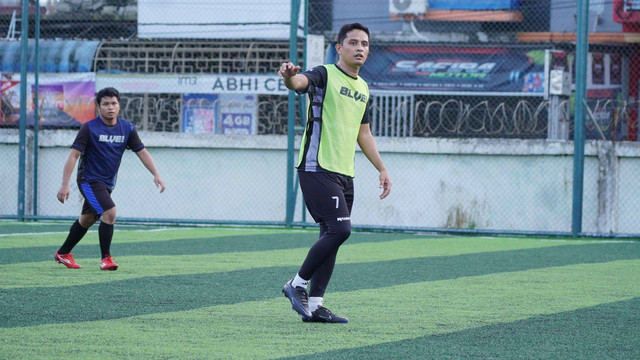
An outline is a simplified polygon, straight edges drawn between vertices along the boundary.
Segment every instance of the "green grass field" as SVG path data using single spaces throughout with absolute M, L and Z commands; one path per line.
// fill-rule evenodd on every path
M 97 232 L 91 230 L 73 252 L 84 269 L 70 270 L 54 262 L 52 255 L 65 238 L 70 224 L 0 222 L 0 359 L 54 358 L 223 359 L 446 359 L 470 358 L 493 359 L 640 359 L 640 241 L 567 240 L 522 238 L 451 237 L 411 234 L 354 232 L 338 253 L 338 262 L 324 305 L 351 321 L 347 324 L 303 324 L 281 292 L 282 285 L 294 275 L 317 236 L 317 230 L 299 230 L 243 228 L 201 228 L 117 227 L 111 251 L 121 268 L 114 272 L 100 272 Z

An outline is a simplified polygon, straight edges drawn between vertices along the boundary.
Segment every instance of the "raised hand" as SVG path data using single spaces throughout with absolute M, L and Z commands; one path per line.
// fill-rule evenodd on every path
M 278 72 L 278 75 L 284 78 L 288 78 L 296 75 L 300 69 L 300 66 L 295 65 L 291 62 L 286 62 L 281 64 L 281 66 Z

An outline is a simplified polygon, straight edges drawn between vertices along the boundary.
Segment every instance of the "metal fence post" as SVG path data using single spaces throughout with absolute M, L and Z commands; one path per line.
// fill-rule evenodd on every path
M 40 6 L 38 1 L 35 1 L 35 16 L 34 33 L 35 41 L 34 39 L 35 60 L 34 73 L 35 77 L 34 92 L 34 126 L 33 165 L 33 211 L 32 215 L 37 218 L 38 212 L 38 167 L 39 131 L 39 65 L 40 67 L 39 54 L 40 28 Z
M 20 100 L 19 141 L 19 165 L 18 188 L 18 221 L 24 220 L 25 206 L 25 174 L 26 152 L 26 133 L 27 111 L 27 73 L 28 51 L 28 0 L 22 0 L 21 43 L 21 67 Z
M 294 175 L 293 171 L 294 163 L 294 148 L 295 126 L 295 115 L 296 111 L 295 106 L 295 93 L 289 90 L 288 99 L 287 146 L 287 163 L 286 172 L 287 170 L 286 183 L 287 188 L 286 197 L 287 201 L 286 208 L 286 227 L 291 227 L 295 208 L 294 187 Z M 298 64 L 297 40 L 300 5 L 301 0 L 291 0 L 290 34 L 289 57 L 289 61 Z
M 584 173 L 585 123 L 584 124 L 585 110 L 585 105 L 583 101 L 586 97 L 587 67 L 587 62 L 589 42 L 588 26 L 589 6 L 589 0 L 579 0 L 577 9 L 576 68 L 576 84 L 574 132 L 574 156 L 573 189 L 572 230 L 572 235 L 575 239 L 582 231 L 583 197 Z

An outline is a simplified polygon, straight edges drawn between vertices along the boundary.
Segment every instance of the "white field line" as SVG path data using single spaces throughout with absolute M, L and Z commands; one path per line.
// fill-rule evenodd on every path
M 187 230 L 202 229 L 205 227 L 182 227 L 178 228 L 176 227 L 168 228 L 164 228 L 149 229 L 145 229 L 125 230 L 123 231 L 138 232 L 158 232 L 174 230 Z M 16 233 L 0 234 L 0 237 L 21 236 L 53 235 L 66 234 L 69 232 L 67 231 L 61 231 L 59 232 L 42 232 L 20 233 Z M 229 231 L 250 231 L 259 232 L 264 231 L 264 229 L 250 228 L 230 228 L 210 227 L 213 229 Z M 312 230 L 296 229 L 292 229 L 291 232 L 308 232 Z M 118 225 L 118 228 L 130 226 L 136 226 L 134 225 Z M 97 232 L 97 230 L 90 230 L 87 232 Z

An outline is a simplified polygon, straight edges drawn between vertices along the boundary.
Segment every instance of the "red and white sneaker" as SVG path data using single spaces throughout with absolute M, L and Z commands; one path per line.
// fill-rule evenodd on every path
M 80 268 L 82 267 L 75 262 L 72 254 L 58 254 L 58 251 L 56 251 L 54 257 L 55 261 L 64 265 L 68 268 Z
M 115 271 L 119 267 L 117 266 L 119 265 L 112 261 L 112 259 L 110 255 L 106 255 L 102 260 L 100 264 L 100 269 L 103 270 Z

